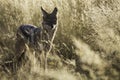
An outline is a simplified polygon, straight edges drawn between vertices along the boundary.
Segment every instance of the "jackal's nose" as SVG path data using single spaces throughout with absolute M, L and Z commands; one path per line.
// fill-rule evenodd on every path
M 56 25 L 52 25 L 52 29 L 55 29 Z

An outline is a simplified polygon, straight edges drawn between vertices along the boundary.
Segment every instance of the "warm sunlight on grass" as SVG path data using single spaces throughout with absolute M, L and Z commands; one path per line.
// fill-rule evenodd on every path
M 119 80 L 120 78 L 120 48 L 119 50 L 120 44 L 120 0 L 0 0 L 0 80 L 14 80 L 15 76 L 19 76 L 17 80 Z M 22 24 L 31 24 L 40 27 L 42 22 L 42 18 L 41 5 L 49 14 L 56 6 L 58 9 L 58 15 L 57 13 L 58 21 L 57 25 L 58 27 L 58 31 L 57 31 L 52 50 L 49 56 L 48 57 L 48 71 L 46 74 L 43 68 L 41 67 L 40 62 L 41 61 L 37 60 L 33 52 L 28 48 L 27 53 L 25 54 L 28 58 L 28 60 L 27 61 L 23 61 L 25 65 L 22 66 L 14 76 L 11 71 L 11 64 L 9 64 L 15 54 L 15 50 L 16 32 L 18 27 Z M 7 64 L 7 66 L 4 65 Z

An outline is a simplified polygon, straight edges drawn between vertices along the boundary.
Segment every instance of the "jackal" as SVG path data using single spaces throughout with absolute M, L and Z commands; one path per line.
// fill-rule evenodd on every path
M 19 63 L 19 59 L 22 58 L 26 51 L 26 43 L 28 46 L 29 47 L 35 50 L 35 51 L 39 51 L 40 52 L 44 50 L 46 52 L 50 47 L 50 41 L 53 35 L 55 30 L 55 26 L 57 23 L 57 8 L 55 7 L 52 13 L 50 13 L 46 12 L 41 6 L 41 9 L 43 16 L 42 26 L 40 27 L 35 27 L 37 26 L 26 24 L 28 25 L 21 25 L 17 30 L 17 35 L 16 33 L 17 39 L 16 37 L 15 51 L 16 55 L 15 53 L 15 58 Z

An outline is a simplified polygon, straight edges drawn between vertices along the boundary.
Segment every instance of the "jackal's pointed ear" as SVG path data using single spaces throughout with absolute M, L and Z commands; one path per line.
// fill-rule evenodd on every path
M 58 10 L 56 6 L 51 14 L 56 15 Z
M 48 14 L 41 6 L 41 10 L 43 14 L 43 16 L 46 16 Z

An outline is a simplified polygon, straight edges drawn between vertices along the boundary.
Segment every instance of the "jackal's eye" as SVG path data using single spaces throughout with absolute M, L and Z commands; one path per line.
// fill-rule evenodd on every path
M 52 20 L 53 19 L 46 19 L 44 22 L 47 24 L 56 24 L 56 19 Z

